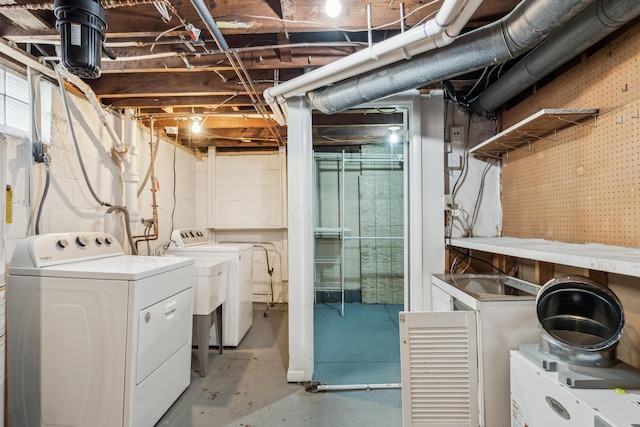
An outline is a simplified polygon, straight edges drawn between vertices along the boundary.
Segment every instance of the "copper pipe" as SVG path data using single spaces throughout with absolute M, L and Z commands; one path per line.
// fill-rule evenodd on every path
M 154 232 L 150 235 L 146 233 L 142 235 L 134 236 L 135 242 L 135 247 L 137 252 L 139 241 L 150 241 L 157 240 L 159 236 L 157 201 L 156 192 L 157 192 L 157 188 L 155 172 L 155 154 L 153 137 L 154 123 L 154 118 L 151 118 L 150 123 L 150 141 L 149 143 L 150 147 L 151 165 L 151 176 L 150 180 L 151 184 L 152 200 L 152 223 Z

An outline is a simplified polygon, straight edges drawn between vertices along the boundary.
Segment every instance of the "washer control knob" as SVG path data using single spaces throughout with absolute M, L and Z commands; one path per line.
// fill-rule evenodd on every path
M 105 243 L 107 246 L 111 245 L 112 241 L 111 237 L 107 236 L 104 239 Z
M 63 238 L 63 239 L 58 240 L 58 241 L 56 244 L 56 246 L 60 249 L 65 249 L 68 245 L 69 244 L 67 240 Z
M 86 237 L 84 236 L 78 236 L 76 239 L 76 243 L 79 247 L 83 248 L 86 247 L 88 242 Z
M 105 241 L 104 237 L 100 236 L 96 237 L 95 241 L 98 246 L 101 246 Z

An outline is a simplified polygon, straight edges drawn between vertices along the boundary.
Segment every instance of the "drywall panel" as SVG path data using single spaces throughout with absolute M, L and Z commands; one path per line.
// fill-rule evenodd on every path
M 636 26 L 591 56 L 583 55 L 581 63 L 560 77 L 540 89 L 531 97 L 503 114 L 503 129 L 542 109 L 553 108 L 596 108 L 601 111 L 596 120 L 568 128 L 522 149 L 511 151 L 503 157 L 502 180 L 503 236 L 534 238 L 580 243 L 592 242 L 612 245 L 638 247 L 640 242 L 640 146 L 637 142 L 640 135 L 640 88 L 639 73 L 640 29 Z

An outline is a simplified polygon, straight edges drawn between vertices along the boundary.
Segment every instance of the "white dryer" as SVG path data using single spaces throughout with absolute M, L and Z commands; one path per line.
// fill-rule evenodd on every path
M 176 257 L 125 256 L 119 243 L 109 234 L 92 232 L 38 235 L 20 241 L 13 255 L 7 283 L 8 393 L 9 425 L 13 427 L 34 426 L 79 426 L 130 427 L 153 426 L 186 388 L 191 378 L 191 345 L 194 268 L 192 259 Z
M 227 297 L 223 305 L 223 346 L 237 347 L 253 323 L 253 294 L 252 273 L 253 263 L 252 259 L 253 245 L 241 243 L 210 243 L 206 232 L 195 229 L 180 229 L 173 232 L 171 236 L 171 244 L 166 252 L 174 255 L 197 258 L 204 257 L 226 258 L 228 262 Z M 215 326 L 210 331 L 210 345 L 216 345 Z

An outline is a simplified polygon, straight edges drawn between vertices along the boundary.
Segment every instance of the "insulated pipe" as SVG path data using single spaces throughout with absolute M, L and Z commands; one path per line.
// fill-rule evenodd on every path
M 276 118 L 285 116 L 280 105 L 285 103 L 287 97 L 297 95 L 384 66 L 433 49 L 451 43 L 461 30 L 482 2 L 482 0 L 446 0 L 436 17 L 422 25 L 411 29 L 384 41 L 317 69 L 291 80 L 265 90 L 264 95 L 265 101 L 273 110 Z M 284 121 L 277 120 L 279 124 L 284 125 Z
M 56 67 L 57 70 L 64 79 L 73 84 L 84 93 L 85 96 L 94 108 L 104 126 L 107 130 L 112 140 L 115 151 L 119 154 L 124 154 L 127 150 L 126 146 L 121 141 L 110 122 L 91 87 L 88 85 L 78 77 L 68 72 L 60 63 Z
M 123 159 L 124 167 L 123 179 L 125 187 L 126 206 L 129 211 L 129 218 L 131 227 L 135 227 L 139 221 L 137 188 L 139 183 L 139 160 L 138 143 L 136 129 L 136 122 L 133 109 L 125 109 L 125 121 L 124 140 L 128 150 Z
M 636 0 L 617 1 L 609 0 L 598 0 L 578 15 L 560 30 L 552 35 L 528 54 L 497 81 L 482 93 L 471 105 L 471 111 L 477 115 L 488 115 L 516 95 L 594 44 L 607 36 L 623 25 L 640 15 L 640 3 Z
M 510 14 L 498 21 L 456 38 L 455 42 L 445 47 L 418 56 L 409 61 L 405 61 L 358 77 L 309 94 L 313 106 L 327 114 L 332 114 L 364 103 L 407 90 L 447 79 L 515 58 L 554 32 L 590 4 L 593 0 L 565 0 L 561 2 L 550 0 L 523 0 Z

